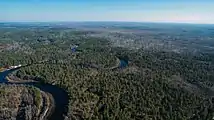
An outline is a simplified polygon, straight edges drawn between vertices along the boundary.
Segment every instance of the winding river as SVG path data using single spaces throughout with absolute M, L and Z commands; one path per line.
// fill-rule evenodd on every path
M 8 84 L 23 85 L 30 85 L 38 88 L 42 91 L 49 93 L 52 95 L 54 100 L 55 106 L 54 110 L 48 118 L 50 120 L 62 120 L 64 119 L 64 115 L 67 115 L 68 109 L 69 96 L 68 95 L 66 91 L 61 88 L 58 87 L 50 84 L 47 84 L 35 82 L 11 82 L 7 81 L 6 77 L 13 72 L 20 69 L 20 68 L 29 66 L 31 65 L 26 65 L 24 66 L 8 70 L 6 70 L 2 72 L 0 72 L 0 83 Z M 114 66 L 116 67 L 108 68 L 113 70 L 119 68 L 124 68 L 128 66 L 128 60 L 118 59 L 119 62 Z M 84 64 L 84 66 L 92 68 L 103 69 L 99 67 L 96 66 L 98 65 Z
M 54 111 L 52 111 L 51 116 L 47 117 L 50 119 L 48 120 L 62 120 L 64 119 L 64 115 L 67 115 L 68 108 L 67 108 L 69 100 L 68 102 L 68 98 L 69 99 L 68 95 L 66 91 L 56 86 L 49 84 L 44 84 L 36 82 L 15 82 L 17 83 L 7 81 L 6 76 L 7 76 L 11 73 L 15 71 L 20 69 L 22 67 L 18 67 L 20 68 L 17 68 L 0 72 L 0 83 L 17 85 L 30 85 L 39 88 L 40 90 L 51 94 L 54 100 L 55 105 L 54 106 Z

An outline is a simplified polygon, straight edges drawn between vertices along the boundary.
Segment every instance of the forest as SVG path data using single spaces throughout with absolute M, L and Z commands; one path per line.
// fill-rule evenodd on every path
M 69 96 L 68 111 L 64 118 L 66 120 L 212 120 L 214 116 L 214 55 L 213 51 L 214 47 L 214 29 L 208 26 L 180 25 L 165 25 L 147 24 L 136 27 L 134 26 L 121 24 L 116 26 L 107 24 L 105 25 L 110 27 L 97 26 L 89 27 L 86 25 L 73 26 L 45 25 L 36 26 L 18 25 L 12 28 L 0 23 L 0 66 L 6 66 L 31 64 L 29 66 L 21 69 L 10 75 L 24 81 L 33 80 L 58 86 L 66 91 Z M 6 99 L 4 93 L 6 85 L 0 86 L 0 99 Z M 125 59 L 128 66 L 118 67 L 119 62 Z M 73 51 L 73 46 L 77 47 Z M 41 64 L 36 64 L 42 60 Z M 3 101 L 0 101 L 1 106 Z

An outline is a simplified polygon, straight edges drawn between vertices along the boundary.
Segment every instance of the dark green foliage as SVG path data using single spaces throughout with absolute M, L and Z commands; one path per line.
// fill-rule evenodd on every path
M 24 29 L 8 30 L 12 33 L 3 37 L 19 43 L 23 42 L 23 47 L 16 48 L 15 50 L 6 50 L 0 53 L 0 56 L 5 56 L 0 58 L 0 63 L 4 65 L 7 64 L 12 65 L 32 63 L 36 63 L 17 71 L 14 75 L 22 79 L 27 78 L 49 83 L 53 84 L 65 89 L 69 94 L 70 98 L 68 117 L 72 119 L 99 119 L 108 120 L 112 119 L 119 120 L 129 120 L 133 119 L 140 120 L 207 120 L 212 119 L 214 111 L 213 100 L 210 96 L 213 96 L 214 72 L 214 54 L 208 53 L 199 54 L 180 53 L 176 53 L 169 51 L 155 51 L 142 49 L 134 50 L 113 46 L 112 43 L 104 38 L 88 36 L 97 32 L 83 31 L 78 31 L 71 29 L 47 29 L 43 28 L 37 29 L 32 29 L 27 31 Z M 99 69 L 100 68 L 110 68 L 118 65 L 117 58 L 130 60 L 128 68 L 114 70 L 108 69 Z M 78 52 L 72 53 L 70 49 L 70 45 L 74 45 L 79 44 Z M 98 69 L 81 66 L 86 63 L 97 67 Z M 39 102 L 39 96 L 35 88 L 35 99 Z M 41 64 L 37 62 L 49 60 Z
M 38 107 L 40 107 L 40 106 L 42 99 L 41 95 L 40 90 L 39 90 L 36 88 L 32 88 L 32 90 L 34 94 L 35 105 Z

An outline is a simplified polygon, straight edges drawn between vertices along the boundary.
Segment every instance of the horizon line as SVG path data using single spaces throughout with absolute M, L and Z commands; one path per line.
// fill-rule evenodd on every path
M 205 23 L 189 22 L 181 22 L 165 21 L 98 21 L 94 20 L 78 21 L 79 20 L 75 21 L 63 21 L 57 20 L 55 21 L 0 21 L 0 23 L 87 23 L 85 22 L 89 23 L 92 22 L 90 23 L 95 23 L 95 22 L 99 23 L 103 22 L 104 23 L 146 23 L 161 24 L 185 24 L 200 25 L 214 25 L 214 23 Z

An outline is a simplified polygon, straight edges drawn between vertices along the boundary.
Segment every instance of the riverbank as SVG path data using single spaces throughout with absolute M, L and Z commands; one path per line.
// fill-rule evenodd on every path
M 51 115 L 49 111 L 50 111 L 55 107 L 51 107 L 55 104 L 52 104 L 52 96 L 34 87 L 26 85 L 6 84 L 1 84 L 0 87 L 1 88 L 0 91 L 1 96 L 0 99 L 1 100 L 0 105 L 1 106 L 0 113 L 0 119 L 9 120 L 7 119 L 26 120 L 30 120 L 40 118 L 37 120 L 44 120 Z
M 57 87 L 50 84 L 46 84 L 38 82 L 39 81 L 29 80 L 22 80 L 14 76 L 9 76 L 8 78 L 8 75 L 18 69 L 16 68 L 17 69 L 12 69 L 8 71 L 4 72 L 6 73 L 1 72 L 2 78 L 4 78 L 3 81 L 1 81 L 2 84 L 6 86 L 12 86 L 10 85 L 17 86 L 30 86 L 34 87 L 38 89 L 41 95 L 41 100 L 39 100 L 40 102 L 36 104 L 40 104 L 41 108 L 42 109 L 38 110 L 37 118 L 43 119 L 56 120 L 62 120 L 65 118 L 63 117 L 67 115 L 68 97 L 68 96 L 67 92 L 62 89 Z M 20 109 L 20 116 L 24 116 L 22 114 L 23 109 Z M 17 120 L 23 120 L 23 117 L 18 117 Z M 21 106 L 24 107 L 26 106 Z M 35 95 L 34 97 L 36 97 Z
M 43 111 L 40 112 L 39 119 L 41 120 L 45 120 L 49 118 L 54 110 L 55 107 L 54 100 L 51 94 L 47 93 L 43 91 L 41 91 L 43 101 L 42 102 L 42 106 L 41 110 Z

